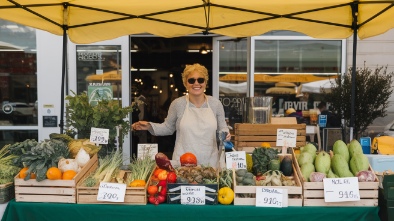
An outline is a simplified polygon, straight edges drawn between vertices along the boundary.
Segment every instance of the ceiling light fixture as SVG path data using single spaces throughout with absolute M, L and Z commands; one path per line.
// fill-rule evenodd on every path
M 208 51 L 205 46 L 202 46 L 199 50 L 200 53 L 203 54 L 208 54 Z

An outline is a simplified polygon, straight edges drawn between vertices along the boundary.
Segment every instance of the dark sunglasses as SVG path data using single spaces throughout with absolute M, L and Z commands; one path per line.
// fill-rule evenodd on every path
M 198 79 L 192 78 L 190 78 L 187 80 L 189 84 L 194 84 L 197 79 L 197 81 L 200 85 L 201 84 L 205 82 L 205 79 L 203 78 L 196 78 Z

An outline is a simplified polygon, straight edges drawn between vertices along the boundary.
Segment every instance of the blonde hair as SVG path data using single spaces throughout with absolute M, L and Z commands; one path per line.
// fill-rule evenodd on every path
M 187 80 L 189 75 L 195 71 L 203 75 L 206 85 L 208 82 L 209 77 L 208 75 L 208 71 L 204 66 L 197 63 L 196 63 L 192 65 L 186 65 L 186 66 L 182 74 L 182 80 L 185 87 L 187 87 Z

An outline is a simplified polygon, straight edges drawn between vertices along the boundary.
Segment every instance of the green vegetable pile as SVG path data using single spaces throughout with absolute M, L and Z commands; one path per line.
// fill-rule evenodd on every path
M 20 168 L 12 165 L 12 160 L 16 158 L 17 156 L 10 154 L 10 146 L 12 145 L 5 145 L 0 151 L 0 184 L 5 184 L 11 182 L 13 182 L 14 176 L 19 172 Z
M 271 160 L 275 160 L 278 159 L 278 150 L 273 148 L 255 148 L 252 154 L 253 166 L 253 172 L 256 176 L 260 176 L 264 174 L 264 173 L 268 171 L 268 167 Z
M 21 159 L 21 156 L 31 150 L 31 148 L 35 147 L 38 143 L 36 140 L 32 139 L 26 139 L 25 141 L 21 142 L 17 142 L 13 144 L 9 145 L 8 150 L 9 148 L 9 153 L 16 156 L 13 160 L 12 162 L 14 166 L 21 167 L 21 168 L 24 167 L 23 162 Z
M 57 167 L 58 161 L 62 158 L 68 158 L 69 154 L 69 150 L 68 149 L 67 144 L 62 141 L 54 139 L 46 139 L 35 146 L 31 148 L 31 150 L 26 152 L 21 155 L 19 160 L 23 163 L 23 167 L 28 167 L 27 175 L 25 179 L 26 180 L 30 179 L 30 173 L 35 173 L 37 182 L 39 182 L 46 179 L 46 173 L 49 167 Z

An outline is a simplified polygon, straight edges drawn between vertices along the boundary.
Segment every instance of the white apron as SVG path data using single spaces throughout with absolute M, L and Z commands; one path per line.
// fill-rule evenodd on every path
M 176 142 L 172 159 L 179 162 L 181 155 L 187 152 L 193 153 L 197 158 L 197 163 L 201 165 L 216 167 L 218 160 L 218 152 L 216 140 L 217 121 L 215 116 L 205 96 L 205 99 L 209 108 L 203 108 L 189 107 L 189 97 L 186 95 L 187 104 L 183 116 L 180 122 L 179 135 Z

